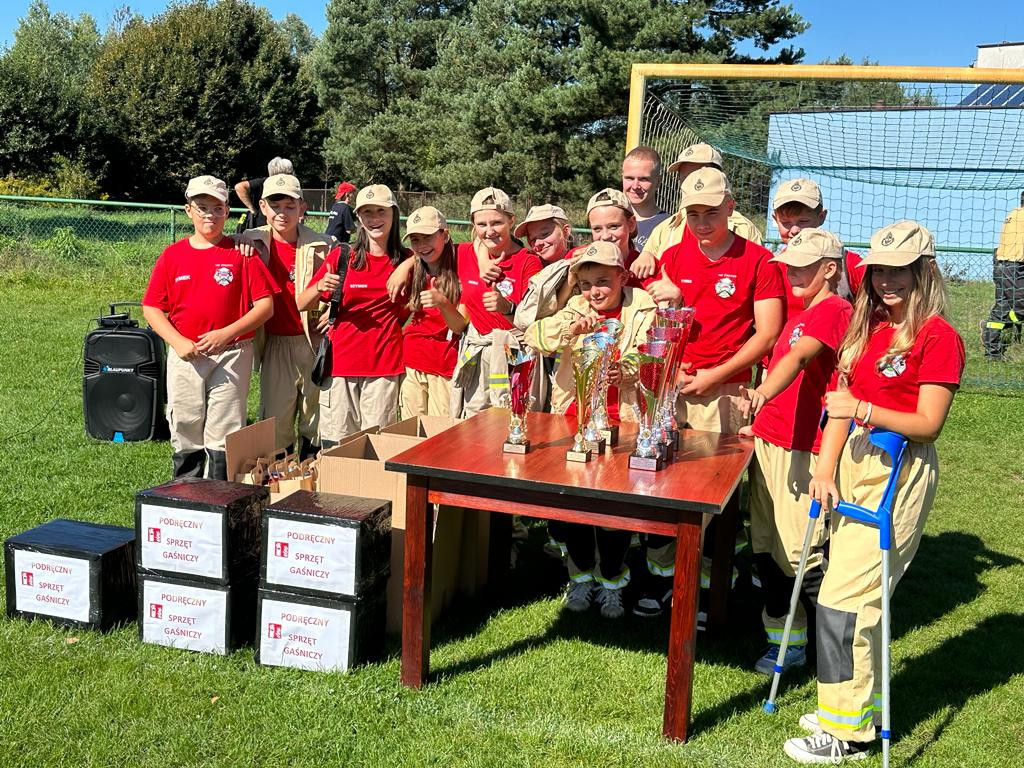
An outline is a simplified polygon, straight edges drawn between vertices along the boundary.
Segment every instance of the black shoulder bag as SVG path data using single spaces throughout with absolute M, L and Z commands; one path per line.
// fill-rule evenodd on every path
M 323 381 L 328 378 L 332 355 L 329 333 L 336 321 L 342 300 L 344 283 L 347 272 L 350 255 L 350 247 L 342 243 L 338 263 L 338 270 L 339 284 L 332 294 L 329 304 L 328 316 L 329 320 L 328 326 L 322 335 L 314 357 L 310 378 L 315 385 L 321 386 Z

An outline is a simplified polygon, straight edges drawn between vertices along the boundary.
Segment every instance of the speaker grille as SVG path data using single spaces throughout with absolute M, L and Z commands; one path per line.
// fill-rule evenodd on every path
M 87 434 L 98 439 L 112 440 L 119 432 L 125 441 L 137 441 L 165 437 L 167 432 L 163 411 L 165 400 L 162 341 L 150 329 L 127 328 L 115 330 L 98 329 L 91 332 L 85 339 L 83 394 L 84 419 Z

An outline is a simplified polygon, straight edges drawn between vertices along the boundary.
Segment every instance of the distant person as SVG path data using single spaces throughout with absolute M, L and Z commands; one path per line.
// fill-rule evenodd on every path
M 1024 322 L 1024 192 L 1022 192 L 1019 207 L 1010 212 L 1004 223 L 995 255 L 993 278 L 995 289 L 995 302 L 982 332 L 982 340 L 986 359 L 992 361 L 1004 361 L 1009 341 L 1003 333 L 1008 326 L 1012 327 L 1019 340 Z
M 622 190 L 632 206 L 637 225 L 634 241 L 637 251 L 642 252 L 647 241 L 654 229 L 671 214 L 659 209 L 656 199 L 662 180 L 661 156 L 654 148 L 647 146 L 638 146 L 629 152 L 624 159 L 622 169 Z
M 328 221 L 324 234 L 327 239 L 333 238 L 337 243 L 348 243 L 356 227 L 351 205 L 353 193 L 357 190 L 355 186 L 349 182 L 341 182 L 337 189 L 335 201 L 330 210 Z
M 268 173 L 266 177 L 257 177 L 250 179 L 246 179 L 235 184 L 234 190 L 240 201 L 248 210 L 244 221 L 239 223 L 238 232 L 253 228 L 265 226 L 268 221 L 259 206 L 259 202 L 262 198 L 264 183 L 267 177 L 284 174 L 294 175 L 294 169 L 291 161 L 277 156 L 268 163 Z

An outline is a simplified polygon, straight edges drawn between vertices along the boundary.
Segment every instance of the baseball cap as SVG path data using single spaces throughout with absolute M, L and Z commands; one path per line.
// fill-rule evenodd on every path
M 667 171 L 672 172 L 678 171 L 682 165 L 690 163 L 705 164 L 714 165 L 721 170 L 723 163 L 721 153 L 716 149 L 710 145 L 705 143 L 698 143 L 687 147 L 678 155 L 676 161 L 668 166 Z
M 284 195 L 297 199 L 302 199 L 303 196 L 300 181 L 294 175 L 288 174 L 278 174 L 268 177 L 264 182 L 262 199 L 266 199 L 273 196 Z
M 471 200 L 470 215 L 483 210 L 495 210 L 510 214 L 514 213 L 509 196 L 503 190 L 493 187 L 488 187 L 478 191 Z
M 818 228 L 808 228 L 800 231 L 796 236 L 791 239 L 784 250 L 770 260 L 798 268 L 811 265 L 823 258 L 840 259 L 844 257 L 843 245 L 836 235 L 828 231 Z
M 189 199 L 201 195 L 209 195 L 218 199 L 222 202 L 228 202 L 228 191 L 225 182 L 215 177 L 208 175 L 203 175 L 190 179 L 186 188 L 185 193 L 186 198 Z
M 624 268 L 624 261 L 618 247 L 611 242 L 599 241 L 590 244 L 578 250 L 570 271 L 576 274 L 582 266 L 588 264 L 596 264 Z
M 356 190 L 356 186 L 349 182 L 341 182 L 338 186 L 336 193 L 336 200 L 339 200 L 346 195 Z
M 784 205 L 791 202 L 797 202 L 814 210 L 823 204 L 823 200 L 820 188 L 814 181 L 804 178 L 799 178 L 782 182 L 776 192 L 773 202 L 773 210 L 777 210 Z
M 876 231 L 871 239 L 869 252 L 861 263 L 865 265 L 905 266 L 912 263 L 922 256 L 935 258 L 934 237 L 929 230 L 917 222 L 909 220 L 902 220 Z
M 407 219 L 405 239 L 412 234 L 419 234 L 430 235 L 447 228 L 447 221 L 444 215 L 436 208 L 432 206 L 423 206 L 412 212 Z
M 704 167 L 688 175 L 681 184 L 681 203 L 682 207 L 697 205 L 717 206 L 722 204 L 726 197 L 731 195 L 731 190 L 728 180 L 722 171 L 713 167 Z
M 516 227 L 513 233 L 515 237 L 520 238 L 526 234 L 527 224 L 552 219 L 560 219 L 568 222 L 568 217 L 565 212 L 560 206 L 549 204 L 530 207 L 527 215 Z
M 366 205 L 376 205 L 384 207 L 399 207 L 394 195 L 390 188 L 382 184 L 375 184 L 363 188 L 359 192 L 356 199 L 355 210 Z
M 612 188 L 605 188 L 594 195 L 589 199 L 586 211 L 588 215 L 594 209 L 599 207 L 612 206 L 620 208 L 624 210 L 631 215 L 635 214 L 632 206 L 625 194 L 621 190 Z

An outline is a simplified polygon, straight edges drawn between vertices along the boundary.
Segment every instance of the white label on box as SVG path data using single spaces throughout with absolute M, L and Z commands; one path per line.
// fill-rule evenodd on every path
M 270 516 L 268 524 L 268 539 L 266 557 L 266 582 L 352 596 L 355 592 L 356 528 L 302 522 Z
M 15 604 L 19 611 L 41 614 L 83 622 L 90 621 L 90 603 L 89 592 L 90 570 L 88 559 L 76 558 L 15 549 L 14 554 L 15 584 Z
M 178 573 L 218 578 L 223 576 L 222 516 L 213 512 L 181 509 L 142 503 L 138 536 L 141 543 L 142 567 Z
M 221 654 L 225 652 L 227 628 L 227 592 L 221 590 L 164 583 L 144 578 L 142 614 L 143 641 L 160 645 Z
M 260 661 L 264 665 L 284 666 L 316 671 L 339 670 L 343 671 L 349 669 L 351 611 L 261 598 Z

